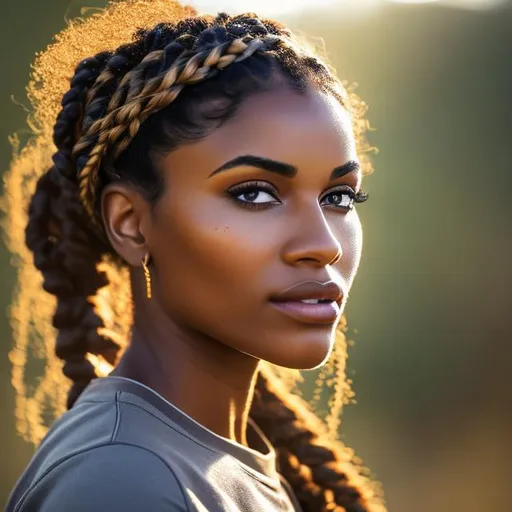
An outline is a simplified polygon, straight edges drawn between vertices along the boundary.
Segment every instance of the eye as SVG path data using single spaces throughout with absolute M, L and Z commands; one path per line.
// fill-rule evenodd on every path
M 274 187 L 267 182 L 246 182 L 230 188 L 227 192 L 231 199 L 244 208 L 253 209 L 264 209 L 273 204 L 283 204 L 276 198 L 277 192 Z M 362 191 L 356 193 L 350 186 L 340 186 L 325 194 L 322 199 L 328 200 L 319 204 L 329 206 L 337 210 L 348 211 L 353 210 L 353 203 L 361 203 L 365 201 L 369 198 L 368 194 Z
M 326 203 L 319 203 L 322 205 L 331 206 L 335 208 L 342 209 L 349 211 L 353 209 L 354 202 L 359 203 L 366 201 L 369 197 L 367 193 L 361 191 L 356 194 L 352 188 L 347 186 L 343 186 L 333 189 L 322 197 L 328 199 Z
M 276 193 L 275 189 L 266 182 L 247 182 L 230 188 L 227 192 L 234 201 L 244 207 L 252 209 L 262 209 L 271 204 L 280 204 L 280 201 L 277 200 L 274 194 Z

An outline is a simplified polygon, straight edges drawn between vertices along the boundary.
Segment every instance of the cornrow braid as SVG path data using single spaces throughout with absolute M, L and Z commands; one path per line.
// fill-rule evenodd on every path
M 80 126 L 84 111 L 83 102 L 89 88 L 97 79 L 98 75 L 101 71 L 109 55 L 109 52 L 102 52 L 94 57 L 85 59 L 79 63 L 75 70 L 74 75 L 70 83 L 70 88 L 63 97 L 61 103 L 62 108 L 57 117 L 53 132 L 53 141 L 59 150 L 53 157 L 54 163 L 60 172 L 69 178 L 73 178 L 76 172 L 72 159 L 71 151 L 76 141 L 80 135 Z
M 98 168 L 108 145 L 112 145 L 118 141 L 113 154 L 114 159 L 127 148 L 130 142 L 136 135 L 142 122 L 152 114 L 163 109 L 175 100 L 185 85 L 198 83 L 211 77 L 229 65 L 246 59 L 259 50 L 274 45 L 279 38 L 272 34 L 262 39 L 254 38 L 246 40 L 240 39 L 223 43 L 209 50 L 190 56 L 186 50 L 180 55 L 166 73 L 146 83 L 141 89 L 140 82 L 134 81 L 135 85 L 126 92 L 126 103 L 122 105 L 122 94 L 115 94 L 107 107 L 108 114 L 91 125 L 87 133 L 73 148 L 73 157 L 84 151 L 94 144 L 83 169 L 79 170 L 79 193 L 81 202 L 89 215 L 94 219 L 94 196 L 98 180 Z M 140 63 L 140 67 L 151 64 L 165 56 L 165 50 L 158 50 L 147 55 Z M 136 68 L 124 76 L 120 87 L 130 82 L 131 76 L 141 72 Z

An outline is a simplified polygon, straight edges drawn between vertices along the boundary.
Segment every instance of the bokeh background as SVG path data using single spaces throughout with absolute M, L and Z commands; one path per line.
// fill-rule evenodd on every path
M 383 0 L 264 2 L 210 1 L 189 2 L 206 10 L 255 11 L 274 16 L 306 34 L 323 39 L 331 61 L 342 78 L 359 83 L 358 92 L 369 104 L 368 116 L 375 130 L 369 140 L 381 150 L 374 158 L 376 170 L 364 183 L 371 199 L 358 209 L 364 226 L 364 254 L 346 311 L 350 338 L 356 341 L 350 352 L 349 371 L 358 402 L 343 409 L 342 439 L 354 448 L 384 486 L 390 512 L 511 512 L 512 403 L 509 380 L 512 356 L 509 317 L 511 310 L 511 262 L 512 174 L 510 167 L 512 100 L 512 4 L 488 0 L 454 0 L 443 2 L 387 2 Z M 82 7 L 101 7 L 106 3 L 96 0 L 2 0 L 0 7 L 0 170 L 7 170 L 11 156 L 8 134 L 27 131 L 25 87 L 35 52 L 44 48 L 70 17 L 80 14 Z M 15 274 L 7 250 L 0 246 L 0 412 L 0 503 L 4 503 L 34 449 L 15 434 L 14 395 L 7 355 L 13 343 L 7 316 Z

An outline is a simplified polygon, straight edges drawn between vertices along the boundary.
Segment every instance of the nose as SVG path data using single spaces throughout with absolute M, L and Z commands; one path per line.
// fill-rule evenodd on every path
M 326 218 L 321 206 L 317 206 L 303 211 L 300 217 L 295 217 L 294 227 L 290 237 L 282 250 L 282 257 L 285 262 L 290 265 L 295 265 L 303 263 L 308 263 L 314 266 L 321 267 L 328 265 L 334 265 L 339 261 L 343 253 L 340 241 L 334 234 Z

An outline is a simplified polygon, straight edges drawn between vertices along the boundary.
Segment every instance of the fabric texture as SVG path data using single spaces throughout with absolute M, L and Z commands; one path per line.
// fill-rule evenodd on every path
M 277 471 L 275 450 L 253 421 L 249 420 L 248 437 L 251 446 L 247 447 L 217 435 L 203 426 L 151 389 L 133 380 L 119 377 L 93 379 L 74 406 L 55 422 L 44 439 L 12 492 L 5 512 L 96 512 L 100 511 L 211 512 L 227 511 L 234 512 L 300 512 L 300 507 L 289 485 Z

